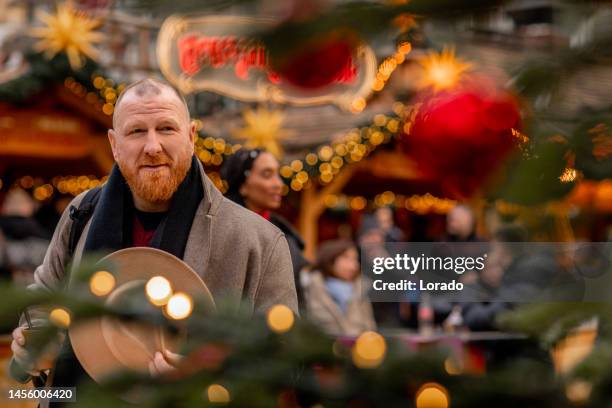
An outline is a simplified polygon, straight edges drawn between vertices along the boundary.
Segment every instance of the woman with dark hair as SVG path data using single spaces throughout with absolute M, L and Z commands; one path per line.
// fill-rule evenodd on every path
M 356 247 L 350 240 L 333 240 L 322 243 L 318 251 L 316 267 L 311 273 L 305 290 L 307 318 L 331 335 L 339 335 L 356 336 L 365 331 L 377 329 L 373 315 L 371 303 L 362 293 L 359 258 Z
M 303 241 L 295 229 L 285 219 L 272 212 L 279 208 L 281 204 L 283 182 L 279 175 L 279 163 L 271 153 L 261 149 L 241 149 L 226 159 L 221 169 L 221 176 L 227 183 L 226 197 L 239 204 L 257 213 L 268 220 L 283 232 L 287 240 L 292 260 L 296 287 L 300 308 L 304 308 L 304 300 L 299 278 L 300 272 L 308 263 L 302 254 L 304 246 Z

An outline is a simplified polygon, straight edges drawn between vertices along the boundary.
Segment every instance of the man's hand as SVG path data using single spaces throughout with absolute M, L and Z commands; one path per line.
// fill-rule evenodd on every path
M 17 327 L 12 333 L 12 339 L 11 348 L 15 360 L 24 371 L 33 376 L 40 376 L 40 370 L 32 359 L 29 352 L 25 347 L 25 338 L 22 333 L 24 328 L 22 327 Z
M 182 358 L 182 356 L 178 354 L 173 353 L 166 349 L 165 349 L 163 353 L 159 351 L 155 353 L 153 360 L 149 364 L 149 371 L 152 376 L 159 376 L 168 374 L 173 373 L 177 371 L 176 366 Z

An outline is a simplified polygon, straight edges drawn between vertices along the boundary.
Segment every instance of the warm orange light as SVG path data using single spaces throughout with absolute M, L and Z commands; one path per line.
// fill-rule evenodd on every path
M 172 295 L 172 287 L 169 281 L 165 278 L 161 276 L 155 276 L 150 279 L 146 284 L 145 289 L 146 294 L 151 303 L 157 306 L 161 306 L 166 304 Z
M 420 62 L 424 69 L 424 74 L 419 83 L 419 87 L 424 88 L 430 87 L 437 91 L 451 88 L 459 82 L 464 73 L 472 68 L 472 64 L 468 63 L 456 58 L 454 49 L 444 48 L 441 53 L 434 52 L 423 58 Z
M 371 331 L 367 331 L 360 335 L 357 339 L 353 347 L 352 352 L 353 361 L 356 366 L 360 368 L 374 368 L 380 365 L 384 359 L 386 352 L 386 343 L 383 337 L 378 333 Z
M 268 312 L 267 317 L 267 323 L 271 330 L 278 333 L 283 333 L 289 331 L 293 326 L 295 319 L 293 312 L 290 308 L 282 304 L 278 304 L 273 306 Z
M 190 296 L 184 293 L 179 292 L 170 297 L 166 306 L 166 311 L 169 317 L 175 320 L 181 320 L 186 318 L 190 316 L 192 312 L 193 308 L 193 302 Z
M 448 408 L 450 404 L 448 392 L 445 387 L 437 383 L 426 383 L 417 392 L 415 402 L 416 408 Z
M 227 404 L 231 401 L 231 397 L 229 392 L 226 388 L 221 385 L 217 384 L 212 384 L 207 388 L 206 393 L 207 398 L 211 403 L 218 404 Z
M 61 328 L 68 328 L 71 323 L 71 318 L 70 314 L 66 309 L 62 308 L 55 308 L 50 312 L 49 319 L 52 323 Z
M 98 271 L 91 276 L 90 283 L 90 289 L 93 294 L 100 297 L 108 295 L 115 287 L 116 281 L 114 277 L 110 272 L 106 271 Z

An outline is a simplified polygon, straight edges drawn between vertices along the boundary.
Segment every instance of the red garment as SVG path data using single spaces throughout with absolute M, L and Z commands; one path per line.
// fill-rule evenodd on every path
M 155 229 L 150 230 L 146 230 L 136 215 L 134 218 L 132 238 L 133 246 L 136 247 L 149 247 L 155 233 Z
M 271 215 L 269 211 L 260 211 L 262 212 L 257 211 L 257 215 L 258 214 L 267 220 L 270 221 Z

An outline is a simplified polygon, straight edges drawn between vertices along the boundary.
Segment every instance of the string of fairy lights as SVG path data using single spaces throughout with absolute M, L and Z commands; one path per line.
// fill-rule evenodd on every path
M 398 209 L 402 208 L 420 214 L 434 213 L 443 214 L 447 212 L 455 205 L 456 201 L 427 194 L 405 196 L 388 190 L 369 199 L 363 196 L 352 196 L 340 194 L 330 194 L 325 197 L 324 202 L 325 206 L 331 210 L 340 211 L 350 210 L 359 211 L 369 208 L 378 208 L 388 206 Z M 16 180 L 13 185 L 31 193 L 35 200 L 42 202 L 50 200 L 54 195 L 75 196 L 82 192 L 102 184 L 107 180 L 108 175 L 98 179 L 95 175 L 79 176 L 55 176 L 48 182 L 40 177 L 24 176 Z M 217 184 L 222 182 L 218 172 L 208 172 L 209 177 Z M 4 187 L 1 179 L 0 180 L 0 190 Z
M 371 125 L 353 129 L 335 143 L 320 146 L 316 153 L 309 153 L 300 159 L 295 159 L 281 167 L 280 173 L 286 183 L 283 194 L 288 194 L 290 189 L 296 192 L 311 186 L 313 179 L 323 184 L 330 183 L 345 165 L 359 162 L 382 144 L 388 143 L 396 137 L 401 125 L 401 116 L 406 108 L 401 102 L 393 104 L 394 116 L 380 114 L 375 116 Z M 56 193 L 75 196 L 88 189 L 98 186 L 106 181 L 107 176 L 100 178 L 93 175 L 80 175 L 76 176 L 57 176 L 48 181 L 40 177 L 24 176 L 15 181 L 14 185 L 31 192 L 34 198 L 39 201 L 49 200 Z M 206 137 L 200 136 L 195 141 L 195 153 L 206 166 L 218 167 L 223 163 L 224 157 L 231 155 L 241 148 L 241 144 L 233 144 L 221 138 Z M 360 196 L 355 197 L 329 196 L 326 201 L 330 208 L 343 208 L 343 203 L 350 203 L 344 208 L 359 209 L 387 205 L 403 205 L 403 201 L 397 203 L 387 199 L 389 191 L 369 201 Z M 97 76 L 94 80 L 101 94 L 108 95 L 109 104 L 116 100 L 108 90 L 112 84 Z M 72 91 L 86 98 L 92 94 L 85 91 L 83 86 L 77 87 L 76 81 L 67 81 L 65 85 L 69 86 Z M 210 179 L 223 191 L 228 187 L 215 170 L 208 172 Z M 90 97 L 88 102 L 100 104 L 100 98 L 96 95 L 97 101 Z M 196 129 L 201 129 L 201 121 L 196 121 Z M 427 208 L 438 208 L 430 203 Z M 428 196 L 424 200 L 431 200 Z M 103 110 L 105 105 L 100 105 Z

